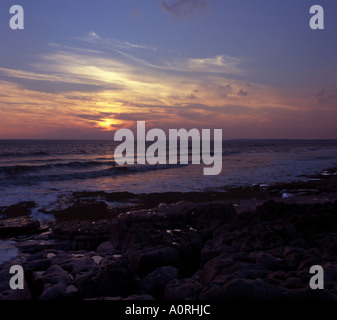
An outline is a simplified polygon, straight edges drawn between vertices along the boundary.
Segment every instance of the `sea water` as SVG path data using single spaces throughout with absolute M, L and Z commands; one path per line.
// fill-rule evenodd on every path
M 8 206 L 23 201 L 35 201 L 37 205 L 33 212 L 39 217 L 39 208 L 46 207 L 60 197 L 76 191 L 104 191 L 108 192 L 125 191 L 136 193 L 144 193 L 176 191 L 177 192 L 223 190 L 229 187 L 246 186 L 257 184 L 267 184 L 275 182 L 285 182 L 305 179 L 303 175 L 316 173 L 326 168 L 337 166 L 337 140 L 235 140 L 223 141 L 222 171 L 219 175 L 211 176 L 203 175 L 203 165 L 152 165 L 148 164 L 119 166 L 114 161 L 114 149 L 118 146 L 115 142 L 107 140 L 0 140 L 0 207 Z

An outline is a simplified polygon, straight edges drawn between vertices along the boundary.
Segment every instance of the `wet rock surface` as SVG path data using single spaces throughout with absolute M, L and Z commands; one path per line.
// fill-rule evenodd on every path
M 329 177 L 319 180 L 322 186 L 326 181 L 330 188 L 317 185 L 298 185 L 300 192 L 306 192 L 307 202 L 294 202 L 282 199 L 282 193 L 296 190 L 287 185 L 270 187 L 279 197 L 265 199 L 261 205 L 254 204 L 249 210 L 239 210 L 226 200 L 201 202 L 180 201 L 173 203 L 161 203 L 150 209 L 143 209 L 123 213 L 109 219 L 104 214 L 104 219 L 59 219 L 50 226 L 48 232 L 31 233 L 41 227 L 27 216 L 0 219 L 0 232 L 16 242 L 21 255 L 15 260 L 0 264 L 0 300 L 62 300 L 85 299 L 110 300 L 169 300 L 278 299 L 302 300 L 311 299 L 328 300 L 337 299 L 337 202 L 332 193 L 321 193 L 331 189 L 335 180 L 334 170 Z M 25 290 L 15 291 L 9 289 L 9 267 L 16 263 L 23 266 L 25 273 Z M 312 290 L 309 285 L 312 275 L 309 270 L 315 264 L 324 268 L 324 290 Z M 124 197 L 129 198 L 131 194 L 125 193 Z M 108 209 L 100 203 L 101 209 Z
M 25 216 L 21 216 L 19 217 L 3 219 L 0 220 L 0 238 L 5 237 L 22 235 L 36 233 L 40 231 L 40 222 L 35 220 L 35 221 L 30 218 L 31 217 Z

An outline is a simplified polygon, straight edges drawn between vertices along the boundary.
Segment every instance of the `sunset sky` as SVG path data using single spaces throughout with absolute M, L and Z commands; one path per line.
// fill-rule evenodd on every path
M 38 0 L 26 1 L 0 0 L 0 139 L 109 139 L 113 137 L 113 131 L 120 128 L 133 128 L 138 120 L 145 120 L 148 128 L 221 128 L 224 139 L 243 138 L 286 138 L 295 139 L 330 138 L 337 139 L 337 0 L 310 1 L 306 0 L 131 0 Z M 25 30 L 14 30 L 9 29 L 9 8 L 15 4 L 23 5 L 25 15 Z M 325 30 L 310 30 L 310 6 L 321 4 L 325 11 Z

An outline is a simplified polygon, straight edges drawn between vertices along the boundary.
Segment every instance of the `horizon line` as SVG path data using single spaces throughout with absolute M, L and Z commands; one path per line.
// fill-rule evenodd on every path
M 77 139 L 69 138 L 0 138 L 0 141 L 110 141 L 110 140 L 114 141 L 114 139 L 112 138 L 99 138 L 101 139 L 95 138 L 92 139 L 88 138 L 75 138 Z M 222 139 L 222 141 L 249 141 L 255 140 L 282 141 L 337 141 L 337 138 L 234 138 L 230 139 Z M 166 139 L 167 142 L 170 139 Z M 215 141 L 212 138 L 211 141 Z M 154 142 L 152 141 L 146 141 L 149 142 Z

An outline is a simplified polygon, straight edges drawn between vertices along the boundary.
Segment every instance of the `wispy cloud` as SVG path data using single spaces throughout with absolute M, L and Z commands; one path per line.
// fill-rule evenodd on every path
M 36 81 L 36 88 L 40 85 L 37 81 L 45 81 L 55 84 L 54 92 L 60 87 L 60 91 L 115 91 L 121 98 L 126 94 L 139 101 L 150 100 L 164 102 L 168 105 L 172 103 L 171 97 L 175 97 L 175 102 L 190 99 L 213 100 L 225 97 L 224 92 L 214 89 L 220 86 L 226 86 L 226 98 L 231 97 L 228 88 L 238 91 L 243 87 L 237 80 L 231 79 L 231 75 L 238 76 L 246 73 L 240 66 L 242 59 L 219 55 L 214 57 L 198 58 L 188 58 L 173 56 L 164 58 L 144 45 L 136 45 L 147 51 L 148 56 L 144 55 L 140 58 L 126 50 L 136 46 L 126 42 L 124 51 L 119 48 L 121 41 L 102 38 L 95 33 L 95 42 L 100 44 L 100 50 L 93 50 L 76 46 L 65 46 L 53 43 L 49 45 L 55 50 L 51 53 L 41 55 L 39 61 L 33 65 L 35 72 L 5 68 L 0 68 L 0 75 L 16 79 L 23 79 L 29 81 Z M 28 90 L 34 88 L 31 83 L 26 82 Z M 202 92 L 195 92 L 196 88 L 203 88 Z M 49 86 L 41 85 L 41 91 Z M 67 89 L 62 83 L 69 84 Z M 149 61 L 157 60 L 156 64 Z
M 16 69 L 4 68 L 0 67 L 0 75 L 13 78 L 20 78 L 33 80 L 50 81 L 65 81 L 65 79 L 60 76 L 56 75 L 46 74 L 39 73 L 26 71 L 18 69 Z
M 121 41 L 117 39 L 105 38 L 98 36 L 95 32 L 91 32 L 80 38 L 80 40 L 94 44 L 107 52 L 113 52 L 128 59 L 147 67 L 159 70 L 168 71 L 190 72 L 211 73 L 224 73 L 236 75 L 248 74 L 241 66 L 245 59 L 238 57 L 232 57 L 227 55 L 221 54 L 211 57 L 184 57 L 165 54 L 153 46 L 145 44 L 137 44 L 126 41 Z M 142 51 L 141 57 L 131 49 L 141 49 Z M 95 34 L 95 37 L 92 37 L 91 33 Z
M 196 10 L 204 10 L 209 8 L 209 4 L 208 1 L 204 0 L 161 0 L 160 2 L 162 6 L 166 11 L 175 16 L 178 17 L 189 15 L 195 11 Z
M 100 39 L 100 38 L 96 32 L 92 31 L 87 34 L 87 38 L 90 40 L 96 40 Z
M 86 48 L 82 48 L 78 47 L 64 45 L 53 42 L 50 42 L 48 45 L 48 46 L 56 48 L 59 50 L 68 50 L 84 52 L 88 53 L 101 54 L 104 52 L 96 50 Z
M 250 82 L 245 79 L 249 74 L 242 66 L 242 59 L 219 54 L 215 56 L 198 58 L 162 55 L 150 46 L 104 38 L 94 32 L 71 47 L 54 43 L 49 44 L 48 53 L 41 54 L 38 61 L 25 70 L 0 67 L 0 84 L 2 91 L 0 98 L 0 126 L 3 132 L 11 132 L 12 127 L 23 128 L 27 127 L 27 121 L 33 125 L 28 129 L 39 133 L 50 130 L 84 130 L 103 131 L 114 130 L 123 126 L 132 127 L 137 120 L 146 120 L 150 126 L 160 126 L 164 128 L 185 127 L 228 127 L 257 124 L 265 125 L 300 114 L 304 117 L 310 108 L 319 101 L 324 102 L 325 111 L 330 114 L 333 110 L 327 109 L 331 94 L 319 90 L 316 96 L 303 93 L 281 93 L 269 86 Z M 94 50 L 90 45 L 92 40 Z
M 198 58 L 175 58 L 171 61 L 167 61 L 165 67 L 169 70 L 183 71 L 190 72 L 213 73 L 223 73 L 235 75 L 241 75 L 247 73 L 244 69 L 240 67 L 241 62 L 242 64 L 242 59 L 223 55 L 218 55 L 214 57 Z
M 154 51 L 158 50 L 157 49 L 156 47 L 144 44 L 134 43 L 127 41 L 122 41 L 118 39 L 112 38 L 104 38 L 100 36 L 99 36 L 96 32 L 92 31 L 81 37 L 77 39 L 90 43 L 101 44 L 108 46 L 118 49 L 144 49 Z

